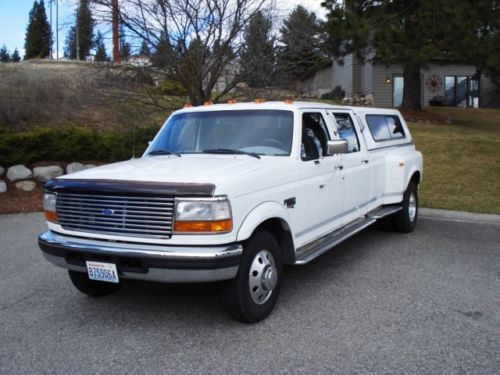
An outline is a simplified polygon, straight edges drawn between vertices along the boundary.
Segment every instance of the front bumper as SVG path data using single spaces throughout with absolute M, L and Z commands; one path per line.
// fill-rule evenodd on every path
M 39 245 L 45 257 L 52 263 L 60 267 L 76 271 L 87 272 L 86 265 L 87 260 L 107 262 L 116 264 L 120 278 L 165 282 L 206 282 L 230 279 L 235 277 L 238 271 L 241 255 L 243 251 L 242 245 L 236 243 L 217 246 L 170 246 L 106 241 L 63 235 L 49 230 L 39 235 Z

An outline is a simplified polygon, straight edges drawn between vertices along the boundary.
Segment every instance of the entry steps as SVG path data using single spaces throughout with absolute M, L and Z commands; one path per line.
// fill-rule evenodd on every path
M 306 264 L 317 257 L 321 255 L 335 246 L 381 219 L 402 210 L 402 206 L 398 205 L 391 205 L 389 206 L 381 206 L 371 211 L 363 217 L 354 221 L 303 246 L 298 249 L 297 248 L 295 264 L 300 265 Z

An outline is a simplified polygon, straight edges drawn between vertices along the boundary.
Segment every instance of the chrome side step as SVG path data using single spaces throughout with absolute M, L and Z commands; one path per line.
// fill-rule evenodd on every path
M 296 254 L 296 258 L 295 265 L 301 265 L 306 264 L 317 257 L 329 250 L 333 247 L 367 227 L 376 222 L 376 219 L 368 216 L 366 216 L 355 221 L 328 234 L 313 241 L 297 249 Z
M 367 214 L 367 216 L 377 220 L 391 215 L 397 212 L 402 210 L 403 207 L 399 205 L 390 205 L 386 206 L 382 206 L 375 209 L 371 211 Z

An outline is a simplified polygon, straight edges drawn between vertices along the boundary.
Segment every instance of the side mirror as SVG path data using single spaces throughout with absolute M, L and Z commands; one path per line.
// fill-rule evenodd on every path
M 343 154 L 347 153 L 348 151 L 348 144 L 347 140 L 342 139 L 340 140 L 331 140 L 327 142 L 327 151 L 328 155 Z

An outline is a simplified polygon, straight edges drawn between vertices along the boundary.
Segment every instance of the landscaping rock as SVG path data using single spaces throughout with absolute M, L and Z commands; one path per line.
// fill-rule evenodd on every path
M 27 168 L 23 165 L 19 164 L 19 165 L 12 166 L 8 169 L 7 173 L 7 177 L 10 181 L 14 182 L 20 180 L 26 179 L 32 177 L 32 173 L 30 169 Z
M 87 164 L 85 165 L 86 169 L 94 168 L 97 166 L 93 164 Z
M 24 191 L 29 192 L 34 190 L 36 186 L 36 183 L 33 181 L 18 181 L 20 182 L 16 182 L 15 186 L 19 189 L 23 190 Z
M 6 181 L 0 181 L 0 193 L 4 193 L 7 192 L 7 186 L 5 182 Z
M 66 168 L 66 171 L 68 174 L 78 172 L 86 169 L 88 168 L 84 165 L 80 163 L 76 162 L 71 162 L 73 163 L 68 164 Z
M 4 168 L 0 166 L 0 177 L 3 176 L 4 172 L 5 174 L 5 169 Z
M 58 177 L 64 174 L 64 169 L 59 166 L 54 166 L 56 165 L 52 166 L 49 166 L 35 167 L 33 171 L 34 177 L 39 181 L 44 181 L 42 182 L 49 180 L 49 179 Z

